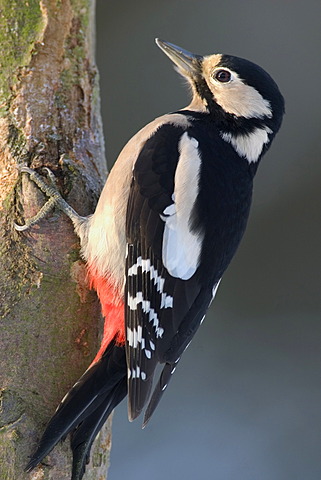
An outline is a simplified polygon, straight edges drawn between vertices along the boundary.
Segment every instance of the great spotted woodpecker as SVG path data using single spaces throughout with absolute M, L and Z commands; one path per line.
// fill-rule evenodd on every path
M 174 45 L 157 39 L 157 44 L 175 64 L 177 70 L 188 80 L 194 97 L 187 108 L 159 117 L 144 127 L 127 143 L 110 173 L 94 214 L 87 218 L 80 217 L 56 194 L 56 204 L 69 215 L 79 236 L 91 286 L 96 289 L 101 302 L 105 323 L 102 344 L 92 364 L 64 398 L 49 423 L 38 446 L 27 467 L 29 472 L 49 453 L 56 443 L 70 432 L 73 455 L 72 480 L 81 480 L 93 441 L 112 410 L 128 394 L 128 420 L 134 420 L 145 406 L 144 427 L 148 422 L 163 394 L 183 353 L 200 325 L 216 292 L 222 276 L 236 251 L 245 230 L 251 202 L 253 179 L 262 156 L 268 149 L 281 124 L 284 111 L 284 101 L 275 82 L 262 68 L 246 60 L 228 55 L 217 54 L 206 56 L 195 55 Z M 51 195 L 46 183 L 34 172 L 24 168 L 47 194 Z M 154 372 L 158 363 L 164 366 L 151 394 Z

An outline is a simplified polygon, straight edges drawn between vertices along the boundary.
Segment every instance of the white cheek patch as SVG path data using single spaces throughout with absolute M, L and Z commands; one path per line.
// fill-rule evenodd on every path
M 231 144 L 238 154 L 242 157 L 246 158 L 249 163 L 255 163 L 259 158 L 265 144 L 269 143 L 269 138 L 268 134 L 272 133 L 271 129 L 267 128 L 257 128 L 251 133 L 243 135 L 234 136 L 230 133 L 225 132 L 221 132 L 221 136 L 224 141 Z
M 270 102 L 262 97 L 262 96 L 254 87 L 244 84 L 241 78 L 233 71 L 233 81 L 229 84 L 222 84 L 210 78 L 212 92 L 217 103 L 228 113 L 235 115 L 236 117 L 255 118 L 272 117 L 272 112 Z
M 173 277 L 186 280 L 192 277 L 198 267 L 202 244 L 203 235 L 192 231 L 190 225 L 191 216 L 199 191 L 199 180 L 201 165 L 201 160 L 198 148 L 198 143 L 195 138 L 189 137 L 187 133 L 183 133 L 179 143 L 179 150 L 180 154 L 175 175 L 174 203 L 167 207 L 164 211 L 161 217 L 165 224 L 163 240 L 162 257 L 164 266 Z

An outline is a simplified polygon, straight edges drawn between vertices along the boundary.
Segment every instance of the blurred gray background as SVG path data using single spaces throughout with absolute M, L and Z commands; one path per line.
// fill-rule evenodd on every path
M 149 1 L 97 0 L 97 59 L 101 77 L 102 104 L 108 163 L 110 167 L 123 145 L 142 126 L 157 116 L 185 106 L 190 99 L 181 79 L 174 71 L 170 62 L 154 43 L 155 35 L 197 53 L 228 53 L 247 58 L 261 65 L 274 77 L 286 99 L 286 117 L 282 128 L 271 149 L 262 162 L 256 178 L 253 208 L 247 231 L 236 257 L 227 272 L 205 322 L 183 358 L 168 390 L 148 427 L 142 432 L 140 418 L 132 424 L 128 423 L 125 401 L 116 411 L 113 428 L 113 445 L 109 478 L 113 480 L 160 480 L 213 478 L 219 480 L 321 480 L 321 246 L 321 187 L 321 129 L 320 125 L 321 95 L 321 1 L 271 0 L 241 1 L 177 0 Z

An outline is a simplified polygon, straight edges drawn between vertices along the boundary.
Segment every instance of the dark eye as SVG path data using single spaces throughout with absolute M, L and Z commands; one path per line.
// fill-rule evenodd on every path
M 223 70 L 219 70 L 215 73 L 214 78 L 220 82 L 225 83 L 229 82 L 231 79 L 231 74 L 229 71 L 225 70 L 221 69 Z

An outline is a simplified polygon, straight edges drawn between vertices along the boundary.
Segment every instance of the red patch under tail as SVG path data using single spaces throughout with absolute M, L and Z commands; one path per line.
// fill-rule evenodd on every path
M 107 276 L 104 277 L 98 274 L 96 269 L 92 267 L 88 267 L 88 279 L 90 288 L 96 289 L 102 308 L 102 313 L 105 319 L 104 324 L 104 329 L 102 342 L 99 350 L 92 364 L 97 362 L 100 359 L 110 342 L 115 338 L 117 345 L 124 345 L 125 341 L 125 330 L 124 307 L 124 301 L 118 290 L 113 285 L 111 278 Z

